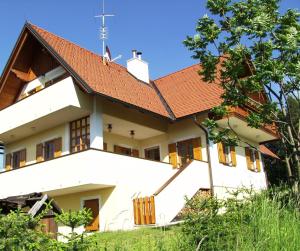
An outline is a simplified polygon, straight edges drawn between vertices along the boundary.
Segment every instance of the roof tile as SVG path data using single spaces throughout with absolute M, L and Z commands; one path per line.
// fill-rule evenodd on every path
M 102 64 L 102 57 L 82 48 L 77 45 L 34 25 L 29 24 L 47 44 L 71 67 L 92 90 L 98 93 L 109 96 L 124 102 L 161 115 L 166 117 L 170 117 L 164 105 L 152 85 L 140 81 L 127 72 L 127 68 L 112 62 L 107 65 Z

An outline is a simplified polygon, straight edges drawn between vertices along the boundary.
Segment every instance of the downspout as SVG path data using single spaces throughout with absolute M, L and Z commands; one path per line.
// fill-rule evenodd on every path
M 194 123 L 205 133 L 206 139 L 206 144 L 207 156 L 209 172 L 210 186 L 211 191 L 211 195 L 214 196 L 213 176 L 211 162 L 210 145 L 209 136 L 209 132 L 207 128 L 202 125 L 202 124 L 197 121 L 196 114 L 193 118 Z

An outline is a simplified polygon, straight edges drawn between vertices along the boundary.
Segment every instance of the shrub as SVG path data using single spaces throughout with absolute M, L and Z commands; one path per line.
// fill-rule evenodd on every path
M 187 203 L 188 212 L 185 216 L 185 221 L 182 227 L 182 231 L 185 237 L 185 246 L 186 250 L 216 250 L 300 250 L 300 242 L 298 237 L 300 234 L 300 227 L 298 205 L 298 197 L 293 196 L 291 191 L 286 188 L 274 189 L 258 194 L 254 194 L 250 191 L 244 200 L 239 199 L 240 195 L 239 191 L 227 200 L 218 200 L 214 198 L 197 198 L 192 200 Z M 241 192 L 245 195 L 245 190 Z

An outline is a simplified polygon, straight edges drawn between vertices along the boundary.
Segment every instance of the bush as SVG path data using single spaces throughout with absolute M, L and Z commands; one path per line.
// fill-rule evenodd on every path
M 182 231 L 185 237 L 184 244 L 186 250 L 224 250 L 300 250 L 300 227 L 298 206 L 299 204 L 298 196 L 294 196 L 290 189 L 285 187 L 278 189 L 273 189 L 255 195 L 251 191 L 241 191 L 233 195 L 231 199 L 225 200 L 218 200 L 214 198 L 196 198 L 187 203 L 187 209 L 188 213 L 185 216 L 185 222 L 182 227 Z M 239 199 L 241 193 L 246 194 L 248 194 L 244 200 Z

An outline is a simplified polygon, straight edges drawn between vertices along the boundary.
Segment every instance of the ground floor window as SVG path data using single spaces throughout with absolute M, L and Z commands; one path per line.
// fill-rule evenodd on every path
M 86 230 L 89 231 L 98 231 L 99 229 L 99 199 L 87 199 L 89 200 L 84 200 L 84 208 L 90 209 L 92 213 L 92 219 L 89 225 L 86 226 Z
M 153 147 L 151 148 L 145 149 L 145 158 L 151 160 L 160 161 L 160 150 L 158 146 L 157 147 Z

